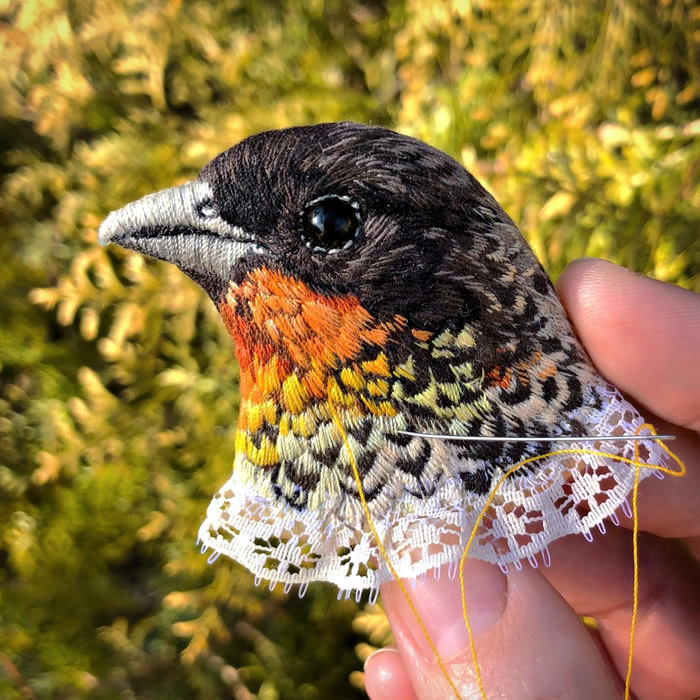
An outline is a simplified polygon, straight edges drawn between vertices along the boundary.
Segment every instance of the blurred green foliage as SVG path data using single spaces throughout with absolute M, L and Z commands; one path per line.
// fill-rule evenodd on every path
M 361 697 L 361 660 L 389 638 L 381 608 L 337 601 L 331 586 L 313 585 L 303 600 L 254 587 L 251 575 L 223 558 L 210 567 L 193 543 L 209 498 L 231 471 L 238 393 L 233 349 L 210 302 L 176 269 L 96 244 L 96 230 L 105 213 L 143 194 L 190 178 L 214 155 L 252 132 L 295 124 L 344 119 L 384 124 L 417 136 L 455 155 L 494 192 L 554 275 L 578 255 L 604 256 L 637 270 L 699 290 L 700 147 L 700 9 L 693 0 L 525 1 L 323 0 L 274 2 L 182 0 L 0 0 L 0 514 L 0 695 L 4 698 L 331 698 Z

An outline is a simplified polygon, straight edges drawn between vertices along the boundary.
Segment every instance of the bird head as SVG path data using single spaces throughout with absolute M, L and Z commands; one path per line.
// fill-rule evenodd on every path
M 383 541 L 401 576 L 412 577 L 459 557 L 476 513 L 484 513 L 500 488 L 471 551 L 488 561 L 512 562 L 542 549 L 554 537 L 590 529 L 625 499 L 632 477 L 627 467 L 602 461 L 597 451 L 579 468 L 570 459 L 559 466 L 547 441 L 503 441 L 501 437 L 618 434 L 642 419 L 595 371 L 577 340 L 546 274 L 511 220 L 475 178 L 450 157 L 418 141 L 382 128 L 340 123 L 272 131 L 249 138 L 212 160 L 194 181 L 147 196 L 109 215 L 99 230 L 99 238 L 177 265 L 210 294 L 233 338 L 241 370 L 241 399 L 233 475 L 214 498 L 199 534 L 204 546 L 233 556 L 260 576 L 289 584 L 322 579 L 336 582 L 342 589 L 376 587 L 391 576 L 378 557 Z M 513 473 L 515 463 L 529 466 Z M 531 468 L 535 458 L 547 460 Z
M 288 469 L 286 498 L 312 487 L 321 495 L 334 489 L 318 480 L 324 464 L 337 479 L 339 437 L 328 438 L 329 399 L 344 409 L 344 418 L 367 457 L 366 473 L 381 450 L 379 436 L 409 428 L 449 434 L 540 434 L 549 432 L 565 410 L 581 404 L 581 374 L 590 371 L 546 275 L 510 218 L 474 177 L 449 156 L 421 142 L 383 128 L 347 123 L 332 123 L 262 133 L 247 139 L 213 159 L 192 182 L 151 194 L 109 215 L 100 228 L 99 238 L 172 263 L 201 285 L 215 302 L 234 340 L 241 369 L 240 450 L 254 467 Z M 485 460 L 505 454 L 506 449 L 481 445 L 459 453 Z M 405 466 L 411 479 L 427 453 L 415 446 L 416 467 Z M 425 487 L 436 476 L 426 471 L 419 473 Z M 307 476 L 297 473 L 304 463 Z
M 241 370 L 241 400 L 233 476 L 215 497 L 200 534 L 204 542 L 241 560 L 259 575 L 289 582 L 321 578 L 360 588 L 380 583 L 386 573 L 357 573 L 365 566 L 367 537 L 360 500 L 365 498 L 382 532 L 413 532 L 426 517 L 442 533 L 444 509 L 454 508 L 454 522 L 479 511 L 497 476 L 524 457 L 549 453 L 547 442 L 481 441 L 479 437 L 572 435 L 611 430 L 608 418 L 634 415 L 589 364 L 543 269 L 509 217 L 475 178 L 449 156 L 421 142 L 382 128 L 339 122 L 273 131 L 250 137 L 212 160 L 193 181 L 149 195 L 109 215 L 100 228 L 99 238 L 174 264 L 204 288 L 217 306 L 235 344 Z M 460 554 L 459 538 L 423 554 L 419 566 L 409 562 L 403 572 L 409 576 Z M 529 552 L 530 535 L 524 532 L 508 543 L 513 558 Z M 520 484 L 516 475 L 502 487 L 513 503 L 521 503 Z M 484 544 L 485 558 L 500 560 L 499 540 Z M 554 525 L 543 531 L 579 532 L 577 521 L 562 531 L 556 505 Z M 358 548 L 349 579 L 345 549 Z M 566 492 L 553 489 L 552 504 L 568 503 Z M 449 439 L 458 436 L 478 438 L 467 443 Z M 437 433 L 447 440 L 433 440 L 425 433 Z M 620 409 L 605 410 L 606 400 Z
M 510 258 L 526 248 L 509 218 L 474 177 L 447 155 L 419 141 L 382 128 L 344 122 L 274 131 L 252 136 L 213 159 L 194 181 L 147 196 L 109 215 L 99 230 L 101 244 L 112 242 L 174 264 L 201 285 L 219 305 L 232 283 L 238 284 L 257 270 L 264 269 L 298 281 L 324 297 L 353 297 L 379 321 L 402 315 L 411 327 L 432 332 L 448 320 L 475 314 L 479 299 L 465 299 L 464 288 L 483 288 L 482 264 L 475 264 L 480 255 L 504 253 L 504 244 L 510 247 Z M 493 250 L 488 250 L 479 234 L 500 228 L 503 235 Z

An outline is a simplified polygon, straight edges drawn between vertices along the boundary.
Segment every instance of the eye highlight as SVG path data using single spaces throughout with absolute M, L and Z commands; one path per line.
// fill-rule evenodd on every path
M 359 207 L 345 196 L 329 195 L 310 202 L 302 212 L 302 237 L 306 245 L 313 250 L 320 250 L 333 252 L 348 248 L 354 240 L 359 226 Z

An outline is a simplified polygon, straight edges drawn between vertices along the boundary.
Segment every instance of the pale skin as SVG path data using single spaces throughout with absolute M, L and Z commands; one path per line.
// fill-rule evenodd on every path
M 659 432 L 678 435 L 670 445 L 687 466 L 684 478 L 644 479 L 639 490 L 640 562 L 639 606 L 631 690 L 637 700 L 689 700 L 700 695 L 700 295 L 635 274 L 602 260 L 581 260 L 571 264 L 558 281 L 557 290 L 588 353 L 601 374 L 623 391 Z M 489 698 L 531 698 L 602 699 L 622 697 L 627 664 L 632 603 L 632 521 L 619 512 L 621 527 L 608 526 L 606 535 L 596 534 L 592 544 L 580 536 L 568 536 L 550 546 L 552 565 L 503 574 L 496 566 L 470 559 L 465 566 L 466 598 L 484 687 Z M 365 665 L 365 684 L 371 700 L 441 700 L 454 697 L 396 583 L 383 585 L 381 596 L 397 645 L 373 654 Z M 463 698 L 480 698 L 463 621 L 459 582 L 444 575 L 407 588 Z M 599 624 L 596 632 L 584 626 L 580 615 L 593 616 Z

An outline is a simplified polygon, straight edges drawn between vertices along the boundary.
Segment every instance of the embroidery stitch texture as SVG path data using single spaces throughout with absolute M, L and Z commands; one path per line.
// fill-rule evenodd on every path
M 548 278 L 512 221 L 473 177 L 448 156 L 416 140 L 376 127 L 339 123 L 268 132 L 249 138 L 213 160 L 194 182 L 151 195 L 111 214 L 100 229 L 100 238 L 176 264 L 210 293 L 233 339 L 241 369 L 241 402 L 233 475 L 213 498 L 199 536 L 204 546 L 237 559 L 259 577 L 291 584 L 326 579 L 343 590 L 375 588 L 391 577 L 364 518 L 347 453 L 329 407 L 332 400 L 353 451 L 372 518 L 399 575 L 408 578 L 459 559 L 474 522 L 496 480 L 521 458 L 556 450 L 557 444 L 438 441 L 399 434 L 404 430 L 451 435 L 630 435 L 644 422 L 633 407 L 595 371 L 575 335 Z M 587 534 L 624 503 L 634 481 L 634 470 L 613 460 L 589 455 L 542 460 L 504 483 L 479 530 L 470 555 L 504 565 L 546 554 L 547 543 L 570 533 Z M 357 202 L 360 212 L 352 245 L 329 251 L 305 246 L 298 215 L 309 203 L 331 197 Z M 612 451 L 631 459 L 635 447 L 582 441 L 578 447 Z M 669 461 L 659 446 L 648 441 L 640 448 L 644 459 L 663 465 Z

